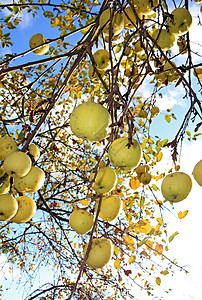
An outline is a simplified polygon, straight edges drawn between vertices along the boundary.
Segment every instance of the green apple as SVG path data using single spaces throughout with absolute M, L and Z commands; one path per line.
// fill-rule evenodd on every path
M 170 49 L 174 44 L 175 40 L 175 35 L 171 33 L 165 29 L 161 29 L 161 32 L 160 29 L 157 29 L 153 32 L 152 37 L 156 42 L 157 39 L 157 44 L 158 44 L 162 51 L 166 51 Z M 159 33 L 160 31 L 160 35 Z M 158 36 L 158 40 L 157 38 Z
M 171 13 L 172 17 L 168 18 L 167 22 L 168 28 L 170 32 L 171 33 L 177 36 L 179 36 L 183 35 L 188 32 L 192 24 L 192 17 L 189 11 L 185 8 L 175 8 Z
M 138 10 L 144 15 L 149 15 L 153 13 L 154 13 L 153 10 L 155 7 L 159 5 L 159 0 L 133 0 L 133 3 L 135 7 L 137 7 Z
M 39 33 L 38 33 L 34 35 L 30 38 L 29 43 L 30 48 L 32 49 L 43 44 L 47 41 L 43 35 Z M 33 50 L 34 53 L 38 55 L 42 55 L 48 52 L 49 48 L 49 44 L 46 44 L 35 50 Z
M 195 166 L 193 170 L 192 174 L 194 178 L 201 187 L 202 185 L 202 160 L 200 160 Z
M 14 177 L 23 177 L 28 174 L 31 168 L 32 164 L 31 160 L 29 156 L 23 152 L 19 151 L 12 153 L 7 156 L 4 162 L 3 167 L 6 173 L 11 176 Z
M 18 208 L 17 212 L 11 220 L 13 222 L 18 224 L 27 222 L 35 215 L 36 211 L 36 205 L 35 201 L 31 198 L 26 196 L 21 196 L 16 199 L 18 203 Z
M 137 21 L 135 13 L 134 13 L 132 8 L 131 7 L 130 5 L 129 7 L 127 7 L 124 11 L 124 28 L 127 29 L 134 29 L 137 23 Z M 136 9 L 137 14 L 140 19 L 141 17 L 141 16 L 140 12 Z
M 94 183 L 92 187 L 97 193 L 100 193 L 105 194 L 111 191 L 115 186 L 117 181 L 117 177 L 115 171 L 110 167 L 103 167 L 99 169 Z
M 10 188 L 10 176 L 6 176 L 8 177 L 0 184 L 0 195 L 3 194 L 5 194 L 9 192 Z M 2 168 L 0 168 L 0 178 L 5 174 L 5 170 Z
M 110 114 L 108 112 L 102 105 L 94 102 L 84 102 L 75 108 L 70 116 L 70 126 L 72 131 L 77 137 L 85 139 L 92 141 L 99 141 L 105 138 L 106 138 L 107 134 L 108 134 L 107 129 L 111 122 Z
M 122 207 L 122 203 L 120 198 L 117 196 L 104 196 L 101 201 L 100 211 L 99 213 L 99 217 L 103 219 L 104 221 L 108 221 L 108 222 L 112 221 L 117 218 L 119 214 Z M 96 203 L 96 208 L 95 206 L 96 211 L 97 211 L 99 200 L 97 200 Z
M 112 27 L 114 36 L 116 36 L 121 33 L 124 28 L 124 18 L 122 13 L 120 12 L 115 12 L 112 21 Z M 99 21 L 99 26 L 102 27 L 107 23 L 108 24 L 104 27 L 103 31 L 108 37 L 109 35 L 109 31 L 110 25 L 108 21 L 110 20 L 110 9 L 106 9 L 101 15 Z
M 28 148 L 29 148 L 29 152 L 33 157 L 36 162 L 39 158 L 40 156 L 40 151 L 38 147 L 34 144 L 30 144 Z
M 17 176 L 14 180 L 14 185 L 18 192 L 22 192 L 31 193 L 38 191 L 43 185 L 45 178 L 45 174 L 43 170 L 38 167 L 32 166 L 31 169 L 28 174 L 21 178 L 17 178 Z
M 138 141 L 133 138 L 130 147 L 128 146 L 129 144 L 128 138 L 124 137 L 117 139 L 113 141 L 109 148 L 108 153 L 109 159 L 113 166 L 125 171 L 129 171 L 136 167 L 139 163 L 142 157 L 142 149 Z
M 113 246 L 111 240 L 110 240 L 106 238 L 96 238 L 92 240 L 92 244 L 86 262 L 90 268 L 101 268 L 107 265 L 109 262 L 112 256 L 113 252 Z M 84 257 L 85 255 L 88 247 L 88 243 L 87 243 L 84 248 Z
M 4 195 L 0 195 L 0 221 L 6 221 L 11 219 L 16 213 L 18 209 L 18 203 L 16 199 L 12 196 L 10 194 L 6 194 Z
M 143 183 L 145 185 L 149 184 L 152 178 L 152 175 L 150 173 L 146 172 L 145 171 L 142 175 L 141 173 L 140 182 Z
M 191 190 L 192 186 L 192 181 L 189 175 L 185 173 L 181 172 L 173 172 L 175 173 L 168 174 L 163 180 L 161 186 L 161 191 L 165 199 L 169 200 L 171 202 L 178 202 L 183 200 L 187 197 Z
M 96 51 L 93 56 L 97 66 L 98 70 L 103 71 L 105 71 L 110 68 L 110 59 L 109 52 L 107 50 L 103 49 L 100 49 Z
M 15 141 L 12 137 L 8 136 L 4 136 L 0 138 L 0 160 L 4 160 L 8 155 L 14 152 L 18 151 L 18 148 Z
M 94 216 L 90 213 L 82 209 L 75 209 L 71 214 L 69 220 L 69 224 L 73 230 L 75 230 L 78 234 L 82 235 L 87 233 L 92 229 L 94 222 Z

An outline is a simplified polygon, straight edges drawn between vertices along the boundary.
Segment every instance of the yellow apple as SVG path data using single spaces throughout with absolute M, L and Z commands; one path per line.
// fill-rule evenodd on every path
M 155 107 L 152 107 L 150 113 L 151 111 L 151 116 L 152 118 L 158 115 L 160 111 L 158 107 L 157 106 L 153 106 Z
M 117 178 L 115 171 L 110 167 L 103 167 L 99 169 L 94 183 L 92 187 L 97 193 L 100 193 L 105 194 L 109 192 L 114 188 L 116 184 Z
M 202 160 L 200 160 L 195 166 L 192 173 L 194 178 L 201 187 L 202 185 Z
M 127 29 L 134 29 L 137 23 L 137 21 L 135 13 L 134 13 L 132 8 L 131 7 L 130 5 L 129 7 L 127 7 L 124 11 L 124 28 Z M 135 8 L 133 9 L 137 11 L 136 12 L 139 18 L 141 18 L 141 16 L 140 12 L 136 9 Z
M 95 61 L 97 65 L 97 68 L 101 71 L 107 71 L 105 70 L 109 69 L 110 65 L 110 59 L 109 52 L 107 50 L 103 49 L 100 49 L 96 51 L 93 56 Z
M 29 152 L 33 157 L 36 162 L 39 158 L 40 156 L 40 151 L 38 147 L 34 144 L 30 144 L 29 147 Z
M 9 192 L 10 188 L 10 176 L 6 176 L 8 177 L 0 184 L 0 195 L 3 194 L 5 194 Z M 5 174 L 5 170 L 2 168 L 0 168 L 0 178 Z
M 117 139 L 113 141 L 109 148 L 108 153 L 109 159 L 113 166 L 125 171 L 129 171 L 136 167 L 139 163 L 142 157 L 142 149 L 138 141 L 133 138 L 132 143 L 129 148 L 129 143 L 128 138 L 123 137 Z
M 0 138 L 0 160 L 4 160 L 8 155 L 14 152 L 18 151 L 18 148 L 15 141 L 12 137 L 8 136 L 4 136 Z
M 96 238 L 92 240 L 92 244 L 86 262 L 90 268 L 101 268 L 107 265 L 109 262 L 112 256 L 113 252 L 113 246 L 111 240 L 110 240 L 106 238 Z M 87 250 L 88 244 L 89 243 L 87 243 L 84 248 L 84 257 L 85 255 Z
M 120 198 L 117 196 L 104 196 L 101 201 L 100 211 L 99 213 L 99 217 L 103 219 L 104 221 L 108 221 L 108 222 L 112 221 L 117 218 L 119 214 L 122 207 L 122 203 Z M 99 200 L 97 200 L 95 209 L 97 211 Z
M 189 11 L 185 8 L 175 8 L 171 13 L 172 17 L 168 18 L 167 22 L 168 28 L 170 32 L 171 33 L 177 36 L 180 36 L 188 32 L 192 24 L 192 17 Z
M 170 49 L 174 44 L 175 40 L 175 35 L 171 33 L 165 29 L 161 29 L 161 32 L 160 29 L 157 29 L 153 32 L 152 37 L 156 42 L 156 38 L 157 39 L 157 43 L 161 49 L 162 51 L 166 51 Z M 159 33 L 160 30 L 160 35 Z M 158 36 L 158 40 L 157 38 Z
M 141 165 L 139 165 L 136 169 L 135 167 L 135 171 L 138 176 L 141 176 L 145 171 L 145 166 Z
M 93 102 L 84 102 L 75 108 L 70 116 L 70 126 L 72 131 L 77 137 L 85 139 L 92 141 L 99 141 L 105 138 L 106 138 L 107 134 L 108 134 L 107 130 L 109 125 L 110 125 L 111 120 L 110 115 L 107 110 L 100 104 Z
M 47 43 L 47 41 L 43 35 L 39 33 L 38 33 L 34 35 L 30 38 L 29 43 L 29 45 L 31 49 L 41 45 L 45 43 L 46 41 Z M 49 48 L 49 44 L 42 46 L 39 48 L 33 51 L 34 53 L 38 55 L 42 55 L 48 52 Z
M 33 166 L 32 166 L 30 171 L 28 174 L 21 178 L 17 178 L 17 176 L 14 180 L 14 185 L 18 192 L 23 192 L 30 193 L 38 191 L 43 185 L 45 178 L 45 174 L 43 170 L 37 167 Z
M 6 194 L 4 195 L 0 195 L 0 221 L 6 221 L 11 219 L 16 213 L 18 209 L 18 203 L 16 199 L 12 196 L 10 194 Z
M 82 235 L 87 233 L 92 229 L 94 222 L 94 216 L 90 213 L 82 209 L 75 209 L 71 214 L 69 220 L 69 224 L 73 230 L 75 230 L 78 234 Z
M 16 199 L 18 203 L 18 208 L 17 212 L 11 220 L 13 222 L 18 224 L 27 222 L 35 215 L 36 211 L 36 205 L 35 201 L 31 198 L 26 196 L 21 196 Z
M 112 28 L 114 36 L 115 36 L 121 33 L 121 32 L 124 28 L 124 18 L 122 13 L 120 12 L 115 12 L 112 21 Z M 101 15 L 99 21 L 99 26 L 102 27 L 107 23 L 108 24 L 104 27 L 103 31 L 108 37 L 109 35 L 110 23 L 108 22 L 110 19 L 110 9 L 106 9 Z
M 31 168 L 32 164 L 31 160 L 29 156 L 23 152 L 19 151 L 12 153 L 8 156 L 6 158 L 3 165 L 5 172 L 9 175 L 13 177 L 20 177 L 20 178 L 28 174 Z
M 161 191 L 165 199 L 166 199 L 172 202 L 178 202 L 183 200 L 187 197 L 191 190 L 192 186 L 192 181 L 189 175 L 185 173 L 181 172 L 173 172 L 175 173 L 168 174 L 163 180 L 161 186 Z
M 135 7 L 137 7 L 140 12 L 144 15 L 148 15 L 153 13 L 153 9 L 157 6 L 159 5 L 159 0 L 133 0 L 133 3 Z

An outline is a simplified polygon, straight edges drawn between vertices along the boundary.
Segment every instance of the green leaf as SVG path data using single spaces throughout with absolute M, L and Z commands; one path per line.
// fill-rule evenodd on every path
M 18 6 L 13 6 L 13 13 L 16 14 L 19 12 Z
M 169 238 L 169 242 L 171 242 L 174 238 L 175 236 L 179 234 L 179 232 L 177 230 L 176 232 L 172 234 Z
M 54 12 L 48 11 L 44 11 L 43 15 L 48 18 L 52 18 L 54 16 L 53 13 Z

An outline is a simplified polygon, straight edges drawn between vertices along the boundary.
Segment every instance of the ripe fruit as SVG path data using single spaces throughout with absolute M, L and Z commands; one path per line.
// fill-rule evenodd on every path
M 137 7 L 140 12 L 145 15 L 148 15 L 153 13 L 153 9 L 159 4 L 159 0 L 134 0 L 133 2 L 135 7 Z
M 172 202 L 177 202 L 181 201 L 187 197 L 191 190 L 192 186 L 192 181 L 189 175 L 185 173 L 181 172 L 173 172 L 175 173 L 168 174 L 163 180 L 161 186 L 161 191 L 165 199 L 166 199 Z
M 92 244 L 86 262 L 91 268 L 101 268 L 108 264 L 112 256 L 113 252 L 113 248 L 112 243 L 109 239 L 105 238 L 96 238 L 92 240 Z M 87 243 L 84 248 L 84 256 L 85 256 L 87 249 L 89 243 Z
M 19 151 L 12 153 L 8 156 L 6 158 L 3 165 L 5 172 L 9 175 L 13 177 L 20 177 L 20 178 L 28 174 L 31 168 L 32 164 L 30 157 L 23 152 Z
M 202 160 L 200 160 L 195 166 L 192 173 L 194 178 L 201 187 L 202 185 Z
M 100 168 L 97 174 L 96 179 L 92 187 L 97 193 L 100 193 L 105 194 L 109 192 L 114 188 L 116 184 L 117 178 L 115 171 L 112 168 L 108 167 L 102 167 L 104 168 Z
M 158 107 L 157 106 L 153 106 L 155 107 L 152 107 L 150 113 L 151 111 L 151 116 L 152 118 L 158 115 L 160 111 Z
M 36 162 L 40 156 L 40 151 L 38 147 L 34 144 L 30 144 L 29 147 L 29 152 L 33 157 Z
M 122 13 L 120 12 L 115 12 L 112 21 L 112 27 L 114 36 L 118 35 L 124 28 L 124 18 Z M 107 23 L 108 24 L 104 27 L 103 31 L 108 37 L 109 35 L 110 23 L 108 22 L 110 19 L 110 9 L 106 9 L 101 15 L 99 20 L 99 24 L 101 28 L 102 27 Z
M 42 186 L 44 182 L 45 178 L 45 174 L 43 170 L 37 167 L 33 166 L 28 174 L 21 178 L 17 178 L 17 176 L 14 180 L 14 185 L 18 192 L 23 192 L 30 193 L 38 191 Z
M 21 196 L 16 199 L 18 203 L 18 208 L 17 212 L 11 220 L 13 222 L 18 223 L 16 224 L 24 223 L 28 221 L 35 215 L 36 211 L 36 205 L 35 201 L 31 198 L 26 196 Z
M 152 175 L 150 173 L 146 172 L 145 171 L 142 175 L 141 173 L 140 182 L 143 183 L 145 185 L 149 184 L 152 178 Z
M 167 20 L 168 30 L 169 28 L 170 33 L 174 34 L 175 35 L 180 36 L 188 32 L 192 24 L 192 17 L 189 11 L 185 8 L 179 8 L 181 7 L 174 9 L 171 13 L 172 16 Z
M 82 209 L 75 209 L 71 214 L 69 220 L 69 224 L 73 230 L 74 229 L 78 234 L 82 235 L 85 234 L 91 230 L 93 226 L 94 220 L 94 216 L 90 213 Z
M 8 155 L 14 152 L 18 151 L 18 148 L 13 138 L 9 136 L 4 136 L 0 138 L 0 160 L 4 160 Z
M 108 51 L 104 49 L 100 49 L 95 52 L 93 56 L 96 63 L 97 67 L 100 71 L 107 71 L 105 70 L 109 69 L 110 65 L 110 58 L 109 53 Z
M 99 215 L 104 221 L 108 221 L 108 222 L 112 221 L 117 218 L 120 212 L 122 205 L 121 199 L 117 196 L 107 196 L 109 197 L 104 197 L 102 198 L 101 203 Z M 95 209 L 97 210 L 99 201 L 98 199 Z
M 3 194 L 5 194 L 9 192 L 10 188 L 10 176 L 6 176 L 8 177 L 0 184 L 0 195 Z M 0 168 L 0 178 L 5 174 L 5 170 L 2 168 Z
M 157 43 L 160 47 L 162 51 L 166 51 L 170 49 L 174 44 L 175 40 L 175 35 L 169 32 L 165 29 L 161 29 L 161 32 L 159 29 L 157 29 L 153 32 L 152 37 L 156 42 L 156 38 L 157 39 Z M 160 31 L 160 35 L 159 32 L 159 30 Z M 158 40 L 157 38 L 158 36 Z
M 97 103 L 93 102 L 84 102 L 75 108 L 70 116 L 70 126 L 72 131 L 77 137 L 85 139 L 92 141 L 99 141 L 103 139 L 107 136 L 107 129 L 111 121 L 110 116 L 107 110 L 101 105 Z
M 130 5 L 129 7 L 127 7 L 124 11 L 124 28 L 127 29 L 134 29 L 137 23 L 137 21 L 135 13 L 134 13 L 132 8 L 131 7 Z M 137 9 L 136 8 L 136 12 L 139 18 L 141 18 L 141 14 L 139 13 Z
M 135 170 L 136 174 L 139 176 L 141 176 L 145 171 L 145 166 L 141 165 L 139 165 Z
M 133 137 L 132 142 L 132 143 L 129 147 L 129 143 L 128 138 L 121 137 L 113 141 L 109 148 L 108 154 L 110 162 L 111 162 L 114 167 L 117 167 L 125 171 L 129 171 L 136 167 L 139 163 L 142 157 L 142 150 L 140 145 L 137 140 L 136 141 Z
M 16 199 L 12 196 L 10 194 L 6 194 L 4 195 L 0 195 L 0 221 L 6 221 L 12 218 L 16 213 L 18 209 L 18 203 Z
M 41 45 L 45 43 L 46 41 L 47 43 L 47 41 L 43 35 L 39 33 L 34 35 L 30 38 L 29 43 L 29 45 L 31 49 Z M 49 48 L 49 44 L 42 46 L 39 48 L 33 51 L 34 53 L 38 55 L 42 55 L 48 52 Z

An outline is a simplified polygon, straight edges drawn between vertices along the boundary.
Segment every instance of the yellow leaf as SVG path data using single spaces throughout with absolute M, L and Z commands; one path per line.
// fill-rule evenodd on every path
M 140 220 L 136 223 L 135 228 L 136 233 L 143 233 L 148 234 L 151 230 L 151 225 L 149 221 L 142 219 Z
M 163 153 L 161 152 L 159 152 L 156 157 L 156 161 L 158 162 L 162 159 L 163 155 Z
M 82 200 L 78 202 L 85 206 L 86 206 L 90 203 L 89 202 L 88 200 Z
M 169 271 L 167 270 L 163 270 L 165 271 L 161 271 L 161 274 L 165 275 L 169 274 Z
M 129 245 L 133 245 L 134 243 L 134 242 L 133 238 L 127 235 L 125 235 L 124 239 L 127 244 Z
M 118 257 L 118 255 L 120 251 L 120 249 L 118 247 L 114 246 L 114 252 Z
M 180 211 L 178 214 L 179 219 L 181 219 L 185 217 L 186 217 L 187 213 L 188 215 L 188 210 L 183 211 L 185 212 Z
M 136 261 L 136 256 L 131 256 L 129 259 L 128 263 L 129 261 L 129 265 L 130 264 Z
M 155 247 L 155 253 L 153 254 L 157 255 L 160 255 L 163 251 L 163 245 L 158 243 L 158 241 Z
M 153 242 L 149 240 L 146 242 L 146 246 L 149 251 L 151 251 L 153 247 Z
M 162 218 L 158 218 L 160 217 L 156 218 L 156 219 L 160 225 L 163 225 L 163 221 Z
M 120 269 L 120 266 L 121 262 L 118 258 L 114 261 L 114 265 L 115 269 Z
M 156 282 L 159 286 L 161 284 L 161 280 L 160 277 L 156 277 Z
M 134 177 L 133 176 L 130 180 L 129 184 L 132 190 L 133 188 L 134 190 L 140 187 L 140 183 L 139 179 L 138 179 Z

